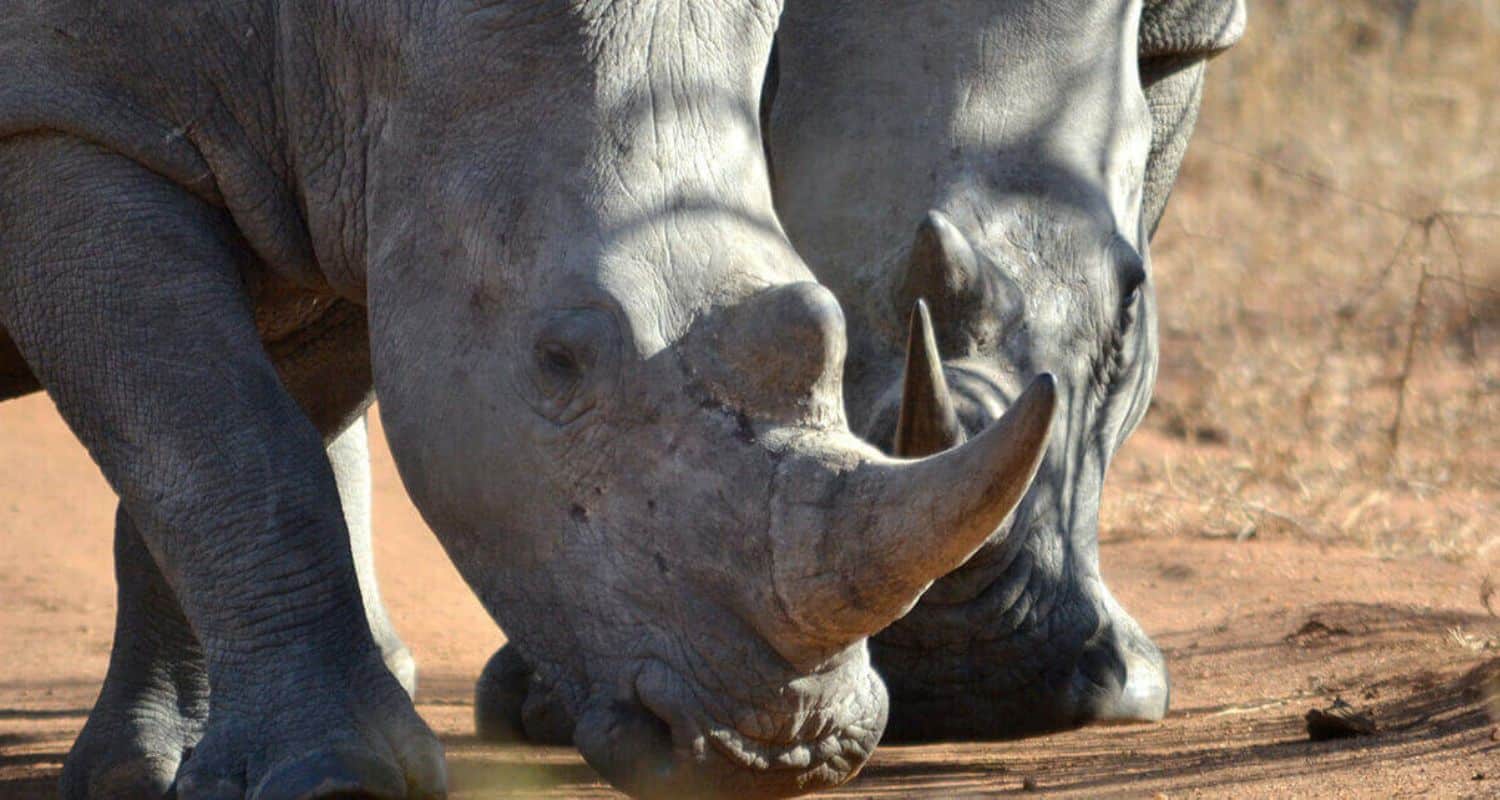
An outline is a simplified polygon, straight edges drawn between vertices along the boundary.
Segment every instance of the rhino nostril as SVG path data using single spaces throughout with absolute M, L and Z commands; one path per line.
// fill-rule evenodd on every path
M 1127 666 L 1122 651 L 1110 637 L 1085 649 L 1081 655 L 1077 665 L 1078 675 L 1091 690 L 1105 696 L 1112 695 L 1122 690 L 1127 678 Z

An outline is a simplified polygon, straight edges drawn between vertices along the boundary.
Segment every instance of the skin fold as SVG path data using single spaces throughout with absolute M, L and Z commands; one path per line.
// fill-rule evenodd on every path
M 777 206 L 792 242 L 847 311 L 850 337 L 845 389 L 852 428 L 882 448 L 905 455 L 926 455 L 961 443 L 991 425 L 1033 375 L 1056 374 L 1060 396 L 1058 425 L 1037 480 L 1015 513 L 968 563 L 934 585 L 912 612 L 872 640 L 872 655 L 893 696 L 889 738 L 923 740 L 1015 737 L 1068 728 L 1090 721 L 1160 720 L 1168 707 L 1169 683 L 1161 653 L 1105 586 L 1098 565 L 1098 507 L 1108 462 L 1147 408 L 1158 359 L 1149 247 L 1196 120 L 1206 59 L 1233 44 L 1243 28 L 1245 10 L 1237 0 L 1057 0 L 964 0 L 896 5 L 866 14 L 829 0 L 788 0 L 763 113 Z
M 362 418 L 374 391 L 403 482 L 451 557 L 524 658 L 586 760 L 618 786 L 641 797 L 780 797 L 840 784 L 858 772 L 885 728 L 887 701 L 864 640 L 908 611 L 931 582 L 968 559 L 1018 503 L 1042 459 L 1059 397 L 1053 377 L 1039 373 L 1003 418 L 962 446 L 922 460 L 890 459 L 851 433 L 844 412 L 845 313 L 790 246 L 774 210 L 757 109 L 780 6 L 774 2 L 271 1 L 213 3 L 0 0 L 0 399 L 44 387 L 121 498 L 116 544 L 121 603 L 109 678 L 64 771 L 68 797 L 440 797 L 446 789 L 441 748 L 411 706 L 412 664 L 381 609 L 369 558 L 368 479 Z

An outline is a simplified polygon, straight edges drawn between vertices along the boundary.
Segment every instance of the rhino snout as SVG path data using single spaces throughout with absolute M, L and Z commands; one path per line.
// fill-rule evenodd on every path
M 574 743 L 589 764 L 612 783 L 639 798 L 742 798 L 747 799 L 788 797 L 837 786 L 856 775 L 875 748 L 886 723 L 887 701 L 883 684 L 867 667 L 857 679 L 862 684 L 833 707 L 809 714 L 805 708 L 787 714 L 785 720 L 758 707 L 742 721 L 755 720 L 753 734 L 713 720 L 692 689 L 664 663 L 653 662 L 637 677 L 634 698 L 598 698 L 582 712 L 574 732 Z M 717 697 L 718 704 L 735 702 Z

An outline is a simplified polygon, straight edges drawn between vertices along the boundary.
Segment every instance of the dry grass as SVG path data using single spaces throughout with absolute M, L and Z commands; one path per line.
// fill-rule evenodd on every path
M 1287 535 L 1359 541 L 1391 557 L 1425 552 L 1454 560 L 1500 563 L 1500 341 L 1500 0 L 1342 0 L 1336 3 L 1268 0 L 1251 4 L 1251 29 L 1242 45 L 1212 65 L 1205 108 L 1186 166 L 1154 248 L 1161 309 L 1162 367 L 1153 410 L 1114 468 L 1106 498 L 1105 536 L 1150 529 L 1211 536 Z

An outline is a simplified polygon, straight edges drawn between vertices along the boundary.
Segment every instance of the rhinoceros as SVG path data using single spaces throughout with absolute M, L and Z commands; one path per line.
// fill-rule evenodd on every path
M 414 667 L 381 608 L 370 565 L 365 410 L 376 393 L 390 446 L 413 499 L 463 574 L 569 719 L 571 740 L 605 777 L 639 796 L 775 797 L 838 784 L 859 771 L 882 732 L 888 703 L 864 643 L 983 543 L 1023 494 L 1044 451 L 1056 399 L 1044 375 L 1005 418 L 964 446 L 922 460 L 890 459 L 849 431 L 841 395 L 846 330 L 841 308 L 791 248 L 774 212 L 757 110 L 780 4 L 771 0 L 606 3 L 583 0 L 119 2 L 0 0 L 0 400 L 44 387 L 120 498 L 114 539 L 120 600 L 114 649 L 101 695 L 63 769 L 65 797 L 436 797 L 446 786 L 442 749 L 410 703 Z
M 894 454 L 911 457 L 940 452 L 986 430 L 1037 373 L 1057 375 L 1059 423 L 1037 479 L 1014 515 L 966 565 L 937 583 L 912 612 L 872 641 L 872 655 L 892 694 L 888 737 L 906 739 L 1000 738 L 1046 732 L 1097 720 L 1156 720 L 1168 709 L 1169 681 L 1160 651 L 1109 591 L 1100 573 L 1097 538 L 1100 493 L 1110 458 L 1143 416 L 1149 402 L 1158 356 L 1148 250 L 1196 120 L 1207 59 L 1234 44 L 1245 26 L 1242 0 L 962 0 L 855 7 L 833 0 L 787 0 L 764 110 L 776 206 L 795 247 L 847 311 L 851 339 L 845 383 L 853 429 Z

